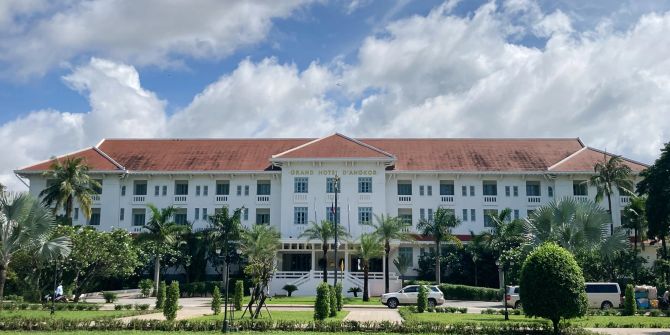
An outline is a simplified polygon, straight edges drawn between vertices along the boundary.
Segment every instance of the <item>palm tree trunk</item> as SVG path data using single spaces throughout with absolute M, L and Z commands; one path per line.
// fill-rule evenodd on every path
M 635 255 L 634 264 L 634 282 L 637 283 L 638 266 L 637 255 L 638 255 L 637 248 L 638 231 L 637 227 L 635 228 L 634 229 L 634 257 Z
M 441 255 L 440 248 L 440 242 L 436 240 L 436 262 L 435 266 L 436 278 L 436 285 L 438 285 L 441 283 L 441 279 L 440 260 L 440 253 Z
M 364 279 L 363 296 L 362 300 L 367 302 L 368 300 L 369 302 L 369 297 L 368 278 L 369 268 L 367 262 L 366 263 L 364 267 Z
M 385 242 L 385 262 L 384 277 L 385 291 L 383 292 L 388 293 L 389 291 L 389 268 L 390 248 L 390 243 L 387 239 Z
M 612 210 L 611 195 L 609 194 L 607 194 L 608 204 L 608 211 L 610 219 L 610 235 L 614 234 L 613 233 L 613 219 Z
M 323 253 L 323 258 L 322 256 L 323 264 L 323 282 L 326 282 L 327 284 L 327 254 L 328 248 L 326 243 L 323 243 L 323 249 L 322 247 Z
M 69 196 L 66 202 L 65 215 L 65 217 L 70 226 L 71 225 L 72 225 L 72 214 L 73 208 L 72 210 L 73 204 L 73 197 L 71 196 Z
M 154 278 L 155 292 L 157 296 L 158 294 L 159 289 L 160 263 L 160 258 L 158 254 L 155 255 L 154 274 Z
M 4 299 L 4 288 L 6 280 L 7 274 L 7 267 L 5 266 L 0 266 L 0 310 L 2 310 L 2 307 Z

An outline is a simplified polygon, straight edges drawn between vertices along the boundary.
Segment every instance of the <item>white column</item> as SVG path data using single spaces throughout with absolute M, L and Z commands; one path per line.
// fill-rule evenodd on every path
M 312 264 L 311 268 L 313 272 L 314 271 L 316 270 L 316 259 L 315 261 L 316 254 L 313 243 L 312 246 L 312 256 L 311 260 Z

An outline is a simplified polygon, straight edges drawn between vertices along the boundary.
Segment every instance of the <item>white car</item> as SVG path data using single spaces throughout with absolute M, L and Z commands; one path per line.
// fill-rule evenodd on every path
M 410 285 L 405 287 L 397 292 L 386 293 L 381 296 L 381 303 L 393 309 L 398 307 L 400 305 L 412 305 L 417 304 L 418 298 L 419 285 Z M 437 286 L 426 286 L 428 289 L 428 307 L 433 308 L 444 303 L 444 296 Z
M 521 308 L 521 303 L 519 293 L 519 286 L 508 286 L 505 298 L 506 305 L 509 307 L 514 307 L 512 308 L 517 309 Z

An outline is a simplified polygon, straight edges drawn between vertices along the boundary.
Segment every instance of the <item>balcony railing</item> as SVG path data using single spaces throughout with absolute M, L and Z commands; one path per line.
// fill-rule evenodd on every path
M 484 203 L 487 204 L 493 204 L 497 203 L 497 196 L 484 196 Z
M 186 204 L 188 200 L 188 196 L 186 195 L 175 195 L 174 197 L 174 201 L 172 201 L 176 204 Z
M 574 199 L 581 202 L 585 202 L 589 200 L 588 196 L 582 195 L 573 195 Z
M 407 204 L 411 203 L 412 199 L 412 196 L 410 195 L 398 195 L 398 203 L 401 204 Z
M 627 206 L 630 202 L 630 197 L 628 196 L 620 196 L 620 202 L 621 206 Z
M 270 196 L 266 195 L 261 195 L 257 196 L 257 204 L 260 205 L 268 205 L 270 202 Z
M 146 201 L 146 196 L 144 195 L 134 195 L 132 198 L 132 203 L 135 204 L 144 204 Z
M 91 195 L 91 201 L 95 203 L 96 203 L 100 202 L 101 198 L 102 197 L 98 194 L 93 194 L 95 195 Z
M 452 195 L 442 195 L 440 198 L 442 203 L 453 203 L 454 201 L 454 196 Z
M 372 198 L 370 194 L 360 194 L 359 197 L 359 202 L 371 202 Z
M 228 201 L 228 195 L 216 195 L 215 198 L 215 203 L 220 204 L 227 203 Z
M 539 196 L 528 196 L 527 199 L 528 203 L 531 204 L 539 204 L 541 201 L 541 197 Z
M 294 194 L 294 202 L 297 203 L 303 203 L 307 202 L 307 194 Z

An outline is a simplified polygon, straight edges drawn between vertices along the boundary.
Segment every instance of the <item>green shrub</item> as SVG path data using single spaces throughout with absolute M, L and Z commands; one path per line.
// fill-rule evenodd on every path
M 329 316 L 330 312 L 330 287 L 327 283 L 323 282 L 317 287 L 317 292 L 314 309 L 314 320 L 324 320 Z
M 235 287 L 234 292 L 233 301 L 235 308 L 235 310 L 240 311 L 242 310 L 242 302 L 244 294 L 244 284 L 242 280 L 237 280 L 235 283 Z
M 219 288 L 215 286 L 213 290 L 212 295 L 211 308 L 214 314 L 217 315 L 220 313 L 221 307 L 221 296 Z
M 134 306 L 135 310 L 141 311 L 145 311 L 149 309 L 150 305 L 148 304 L 135 304 Z
M 461 285 L 447 284 L 442 284 L 438 286 L 444 295 L 444 298 L 450 300 L 459 300 L 482 301 L 500 301 L 502 298 L 502 291 L 498 289 Z
M 336 300 L 337 311 L 341 311 L 343 306 L 343 298 L 342 294 L 343 288 L 342 283 L 339 283 L 338 281 L 337 285 L 335 285 Z
M 359 293 L 363 290 L 359 287 L 350 287 L 348 291 L 346 292 L 351 293 L 352 293 L 354 297 L 358 297 L 358 293 Z
M 287 284 L 283 286 L 282 289 L 283 290 L 287 292 L 287 296 L 290 297 L 291 297 L 293 292 L 298 290 L 298 287 L 295 285 L 289 284 Z
M 422 285 L 419 288 L 417 299 L 417 311 L 418 313 L 422 313 L 426 310 L 428 301 L 428 294 L 426 286 Z
M 106 303 L 112 303 L 116 301 L 117 299 L 117 294 L 112 292 L 103 292 L 102 294 L 104 299 Z
M 635 294 L 633 285 L 629 284 L 626 287 L 625 293 L 624 308 L 624 314 L 627 315 L 631 316 L 636 314 L 637 310 L 637 306 L 635 298 Z
M 133 305 L 131 304 L 127 304 L 123 305 L 123 308 L 126 310 L 131 310 L 133 309 Z
M 123 309 L 123 305 L 117 304 L 118 305 L 114 305 L 114 309 L 118 311 L 118 310 L 122 310 Z
M 334 286 L 329 286 L 329 294 L 330 292 L 329 301 L 329 317 L 333 317 L 337 315 L 337 299 L 335 290 Z
M 147 297 L 151 296 L 153 287 L 154 287 L 154 282 L 150 279 L 141 279 L 138 284 L 139 288 L 141 291 L 141 295 L 146 298 Z
M 166 297 L 163 309 L 163 313 L 166 319 L 170 321 L 175 320 L 178 308 L 178 302 L 180 294 L 179 291 L 179 281 L 172 281 L 168 289 L 167 290 Z
M 157 294 L 156 295 L 156 309 L 163 309 L 165 303 L 166 297 L 166 285 L 165 281 L 161 281 L 159 285 Z
M 532 251 L 523 264 L 520 277 L 520 297 L 524 313 L 528 316 L 546 318 L 552 321 L 554 332 L 558 334 L 560 318 L 566 319 L 583 316 L 587 310 L 588 303 L 585 288 L 585 283 L 582 271 L 575 260 L 572 254 L 565 249 L 554 243 L 545 243 Z

